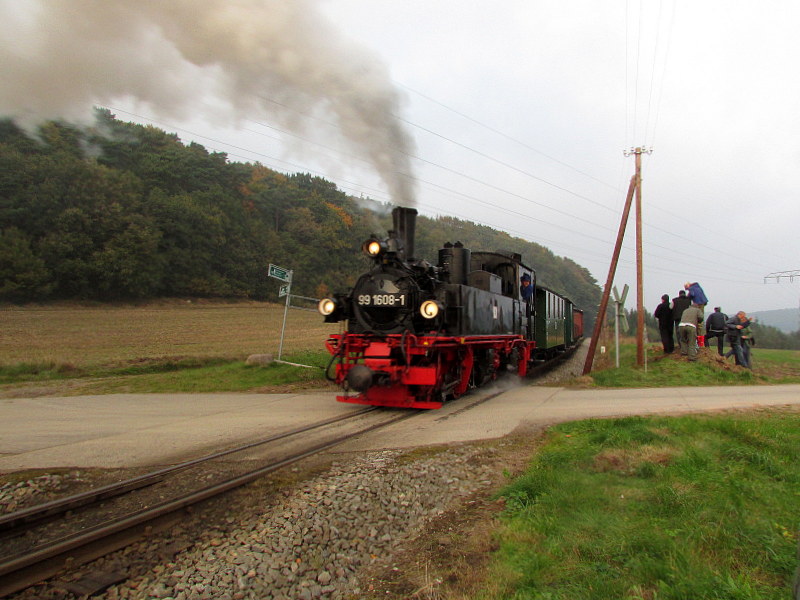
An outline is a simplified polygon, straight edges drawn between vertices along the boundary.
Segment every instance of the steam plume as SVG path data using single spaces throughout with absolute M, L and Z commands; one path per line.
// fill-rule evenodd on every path
M 94 104 L 112 105 L 115 99 L 131 97 L 148 104 L 162 115 L 173 117 L 198 108 L 198 99 L 213 97 L 221 107 L 213 118 L 237 119 L 258 117 L 266 113 L 297 130 L 301 124 L 289 112 L 277 113 L 280 104 L 299 110 L 329 111 L 355 152 L 373 164 L 398 204 L 413 205 L 408 155 L 413 142 L 395 120 L 400 99 L 383 64 L 360 47 L 344 39 L 318 12 L 314 0 L 77 0 L 0 0 L 0 72 L 4 73 L 0 93 L 0 112 L 28 125 L 50 118 L 82 119 L 89 115 Z

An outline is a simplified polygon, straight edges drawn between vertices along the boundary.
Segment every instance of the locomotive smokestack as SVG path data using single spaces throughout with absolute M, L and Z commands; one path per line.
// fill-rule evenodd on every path
M 405 250 L 405 259 L 409 261 L 414 258 L 415 223 L 418 212 L 415 208 L 395 207 L 392 212 L 394 230 L 397 236 L 403 243 Z

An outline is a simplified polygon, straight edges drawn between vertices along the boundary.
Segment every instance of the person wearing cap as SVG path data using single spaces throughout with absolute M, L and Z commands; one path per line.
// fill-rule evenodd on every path
M 672 310 L 669 295 L 665 294 L 661 298 L 662 302 L 655 308 L 654 317 L 658 320 L 659 326 L 659 331 L 664 353 L 669 354 L 674 351 L 673 324 Z
M 704 316 L 701 307 L 694 303 L 683 311 L 679 325 L 679 341 L 682 355 L 688 355 L 689 361 L 696 361 L 698 354 L 698 338 L 704 335 Z
M 531 279 L 530 275 L 526 273 L 520 279 L 521 283 L 520 290 L 520 295 L 523 301 L 528 301 L 532 298 L 533 292 L 533 287 L 531 284 Z
M 718 354 L 723 357 L 723 342 L 726 332 L 726 324 L 728 317 L 725 313 L 721 312 L 721 307 L 715 307 L 713 312 L 708 318 L 706 322 L 706 327 L 705 346 L 708 347 L 711 339 L 717 338 Z

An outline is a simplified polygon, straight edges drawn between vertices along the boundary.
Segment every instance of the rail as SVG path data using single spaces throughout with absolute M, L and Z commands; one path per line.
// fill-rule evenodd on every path
M 166 529 L 183 518 L 181 513 L 194 505 L 254 481 L 270 473 L 308 457 L 332 448 L 352 439 L 417 415 L 421 411 L 409 411 L 389 419 L 334 438 L 323 443 L 305 447 L 287 456 L 221 482 L 215 483 L 147 508 L 120 516 L 112 521 L 40 545 L 0 562 L 0 598 L 50 578 L 64 569 L 81 565 L 129 545 L 143 536 Z M 151 474 L 184 469 L 192 465 L 264 444 L 267 440 L 256 442 L 183 463 Z M 341 416 L 271 437 L 270 442 L 344 420 Z M 352 418 L 378 409 L 371 407 L 346 416 Z M 18 515 L 15 519 L 25 526 L 27 517 Z

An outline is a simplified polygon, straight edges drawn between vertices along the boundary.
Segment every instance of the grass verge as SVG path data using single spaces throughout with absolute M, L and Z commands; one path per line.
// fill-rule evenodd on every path
M 800 412 L 767 410 L 752 415 L 590 420 L 554 426 L 526 472 L 502 492 L 508 504 L 497 537 L 500 545 L 490 569 L 489 580 L 506 582 L 478 597 L 542 600 L 579 599 L 771 599 L 786 598 L 796 563 L 800 491 Z
M 715 348 L 705 348 L 700 350 L 698 362 L 691 362 L 677 352 L 665 356 L 659 346 L 650 346 L 647 350 L 647 368 L 636 366 L 636 344 L 624 343 L 621 348 L 619 369 L 614 366 L 614 357 L 609 354 L 603 355 L 595 360 L 595 369 L 590 373 L 593 385 L 603 387 L 656 387 L 800 383 L 800 351 L 759 349 L 753 351 L 753 370 L 735 366 L 733 359 L 725 359 L 719 356 Z
M 236 392 L 253 391 L 271 392 L 326 387 L 328 383 L 323 374 L 330 356 L 324 351 L 306 351 L 284 356 L 284 361 L 311 366 L 307 368 L 275 362 L 266 366 L 247 365 L 244 361 L 214 357 L 206 359 L 199 358 L 152 360 L 142 361 L 138 364 L 89 368 L 62 368 L 57 365 L 0 367 L 0 393 L 6 396 L 21 395 L 71 395 L 121 393 L 219 392 L 228 391 Z

